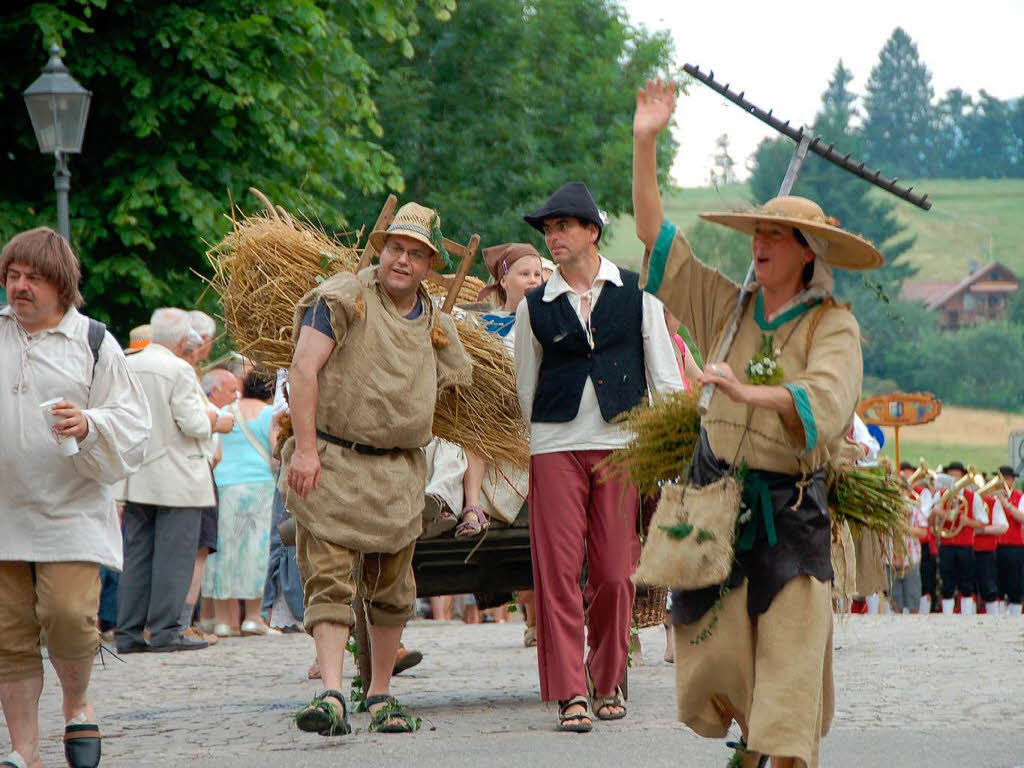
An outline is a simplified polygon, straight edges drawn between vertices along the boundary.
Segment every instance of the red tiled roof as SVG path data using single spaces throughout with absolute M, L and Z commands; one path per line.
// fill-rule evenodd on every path
M 898 300 L 905 302 L 915 302 L 930 303 L 933 299 L 946 293 L 956 285 L 956 283 L 947 281 L 907 280 L 902 285 Z

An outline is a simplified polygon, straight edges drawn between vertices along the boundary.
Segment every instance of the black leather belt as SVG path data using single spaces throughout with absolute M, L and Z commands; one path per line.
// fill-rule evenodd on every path
M 341 439 L 317 429 L 316 433 L 319 438 L 331 443 L 354 451 L 364 455 L 385 455 L 401 453 L 405 450 L 401 448 L 380 448 L 352 441 Z

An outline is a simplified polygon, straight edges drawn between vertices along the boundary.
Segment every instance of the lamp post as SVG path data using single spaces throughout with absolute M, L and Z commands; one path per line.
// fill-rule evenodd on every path
M 71 77 L 59 54 L 59 46 L 55 43 L 50 46 L 50 58 L 41 75 L 25 90 L 23 94 L 41 152 L 54 154 L 55 160 L 54 180 L 57 197 L 58 228 L 61 235 L 70 242 L 70 226 L 68 198 L 70 187 L 70 174 L 67 163 L 67 154 L 80 152 L 92 94 Z

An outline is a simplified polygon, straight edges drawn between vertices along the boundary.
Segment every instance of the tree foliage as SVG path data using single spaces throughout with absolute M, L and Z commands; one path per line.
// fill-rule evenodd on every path
M 546 0 L 541 4 L 518 0 L 478 0 L 462 3 L 447 24 L 421 12 L 416 54 L 410 59 L 399 58 L 392 47 L 381 47 L 367 57 L 382 77 L 374 90 L 384 131 L 381 142 L 402 168 L 406 192 L 402 199 L 413 199 L 438 208 L 446 234 L 465 242 L 474 231 L 482 235 L 484 246 L 507 241 L 533 241 L 544 251 L 540 238 L 521 218 L 562 184 L 574 180 L 585 180 L 600 208 L 613 215 L 631 211 L 632 116 L 636 90 L 649 76 L 670 74 L 673 53 L 669 35 L 631 26 L 620 3 L 609 0 Z M 676 149 L 667 131 L 658 148 L 664 183 Z M 362 220 L 371 222 L 380 201 L 370 198 L 362 208 Z
M 20 92 L 39 74 L 49 42 L 59 41 L 71 73 L 94 93 L 82 155 L 72 157 L 72 241 L 83 262 L 83 289 L 90 313 L 124 331 L 160 304 L 191 304 L 202 286 L 191 271 L 205 269 L 202 238 L 215 239 L 225 230 L 229 195 L 240 201 L 250 185 L 263 189 L 278 204 L 314 212 L 330 227 L 350 226 L 354 198 L 402 188 L 401 168 L 379 142 L 383 129 L 374 99 L 374 70 L 361 51 L 368 44 L 393 49 L 401 56 L 411 56 L 419 18 L 450 16 L 454 0 L 335 0 L 204 0 L 200 2 L 110 2 L 106 0 L 56 0 L 8 5 L 0 25 L 6 63 L 0 74 L 0 101 L 6 119 L 0 123 L 0 141 L 9 149 L 0 160 L 0 238 L 55 219 L 50 158 L 39 154 Z
M 902 28 L 897 27 L 885 44 L 866 84 L 865 108 L 866 118 L 863 129 L 868 161 L 872 166 L 885 169 L 889 175 L 915 178 L 927 175 L 931 169 L 929 160 L 934 146 L 931 74 L 919 57 L 916 45 Z

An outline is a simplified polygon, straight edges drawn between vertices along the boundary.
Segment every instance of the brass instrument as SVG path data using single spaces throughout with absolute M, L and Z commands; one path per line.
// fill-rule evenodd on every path
M 907 485 L 911 489 L 911 493 L 916 499 L 917 495 L 913 490 L 913 487 L 920 479 L 932 473 L 924 457 L 920 457 L 919 465 L 913 472 L 907 480 Z
M 976 493 L 983 495 L 992 495 L 992 493 L 997 487 L 1002 486 L 1005 493 L 1005 483 L 998 474 L 988 481 L 982 484 L 977 488 Z
M 948 539 L 956 537 L 962 530 L 965 524 L 965 516 L 970 514 L 965 501 L 959 494 L 968 486 L 976 483 L 975 473 L 972 467 L 963 477 L 954 482 L 952 486 L 944 491 L 938 501 L 933 505 L 933 509 L 938 508 L 930 521 L 935 538 Z M 950 506 L 949 502 L 954 498 L 956 502 Z M 944 526 L 952 526 L 948 529 Z

